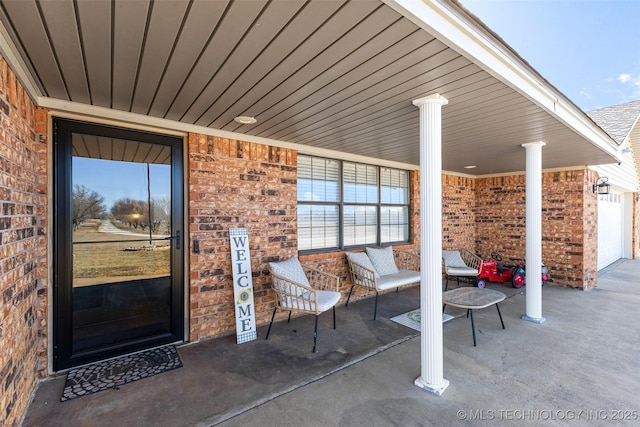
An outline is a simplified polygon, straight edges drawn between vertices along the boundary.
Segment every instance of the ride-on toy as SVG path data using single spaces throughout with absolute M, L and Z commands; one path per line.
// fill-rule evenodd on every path
M 520 264 L 512 265 L 504 265 L 499 263 L 502 259 L 501 255 L 497 253 L 491 253 L 491 259 L 482 262 L 481 269 L 476 281 L 477 287 L 484 288 L 487 281 L 492 282 L 511 282 L 514 288 L 520 288 L 526 284 L 526 278 L 524 265 Z M 548 280 L 548 271 L 544 264 L 542 266 L 542 280 L 543 282 Z

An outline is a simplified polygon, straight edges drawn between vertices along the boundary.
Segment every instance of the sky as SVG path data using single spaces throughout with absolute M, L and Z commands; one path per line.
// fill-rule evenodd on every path
M 463 5 L 497 34 L 551 84 L 584 111 L 592 110 L 633 101 L 640 99 L 640 0 L 461 0 Z

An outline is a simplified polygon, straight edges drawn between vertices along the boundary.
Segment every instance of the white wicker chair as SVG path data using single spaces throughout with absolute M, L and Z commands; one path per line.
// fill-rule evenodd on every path
M 278 308 L 289 311 L 288 321 L 290 321 L 292 311 L 298 311 L 315 314 L 315 324 L 313 346 L 312 352 L 316 353 L 316 347 L 318 324 L 318 317 L 323 312 L 333 308 L 333 328 L 336 329 L 335 306 L 339 302 L 341 295 L 338 291 L 339 277 L 310 267 L 303 267 L 295 256 L 286 261 L 269 263 L 269 269 L 272 280 L 272 287 L 276 294 L 276 303 L 265 339 L 268 339 L 275 315 Z
M 474 277 L 477 279 L 481 269 L 482 259 L 464 248 L 456 250 L 443 250 L 442 254 L 443 270 L 446 278 L 445 291 L 448 289 L 448 282 L 450 278 L 456 278 L 458 287 L 460 283 L 460 277 Z

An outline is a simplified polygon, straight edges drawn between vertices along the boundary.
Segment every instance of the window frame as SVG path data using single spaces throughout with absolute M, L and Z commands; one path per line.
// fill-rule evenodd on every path
M 336 206 L 338 214 L 338 232 L 337 247 L 327 247 L 311 249 L 300 249 L 300 239 L 298 238 L 298 254 L 307 254 L 333 252 L 357 249 L 369 246 L 390 246 L 400 244 L 411 244 L 413 235 L 413 228 L 411 220 L 412 195 L 411 176 L 411 170 L 397 168 L 366 163 L 305 154 L 299 154 L 298 157 L 319 158 L 338 162 L 339 176 L 339 201 L 326 201 L 300 200 L 296 191 L 296 208 L 297 220 L 299 224 L 299 206 Z M 344 163 L 349 163 L 357 165 L 373 166 L 376 170 L 376 183 L 377 199 L 376 203 L 352 202 L 345 202 L 344 182 Z M 376 242 L 353 245 L 345 245 L 345 220 L 344 216 L 345 206 L 375 206 L 376 215 Z M 382 210 L 384 208 L 407 208 L 407 240 L 382 242 Z M 405 173 L 407 178 L 407 203 L 383 203 L 382 198 L 381 172 L 383 168 L 399 171 Z M 300 228 L 298 224 L 297 231 L 298 236 Z

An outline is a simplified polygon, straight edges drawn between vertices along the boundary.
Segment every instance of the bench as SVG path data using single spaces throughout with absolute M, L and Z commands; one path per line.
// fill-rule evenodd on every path
M 420 256 L 404 250 L 394 250 L 390 247 L 382 248 L 373 248 L 367 247 L 364 252 L 346 252 L 352 283 L 346 303 L 348 305 L 354 286 L 362 286 L 375 292 L 374 321 L 377 314 L 378 294 L 383 291 L 408 285 L 419 283 L 421 278 L 420 271 Z

